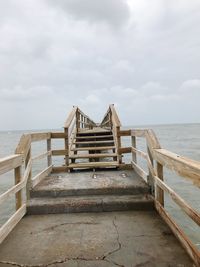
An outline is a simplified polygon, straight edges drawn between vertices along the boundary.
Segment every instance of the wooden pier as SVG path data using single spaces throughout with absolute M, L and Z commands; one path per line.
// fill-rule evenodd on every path
M 21 138 L 14 154 L 0 160 L 0 176 L 13 170 L 15 185 L 0 195 L 0 204 L 6 203 L 11 196 L 15 195 L 15 213 L 0 227 L 0 267 L 23 266 L 31 267 L 42 266 L 63 267 L 72 266 L 90 267 L 94 266 L 103 267 L 123 266 L 127 267 L 140 266 L 178 266 L 200 266 L 200 252 L 176 221 L 170 216 L 165 207 L 165 195 L 169 196 L 193 222 L 200 226 L 200 214 L 195 210 L 165 182 L 164 169 L 169 169 L 190 180 L 198 187 L 200 186 L 200 163 L 180 156 L 162 148 L 154 132 L 150 129 L 123 129 L 114 105 L 110 105 L 101 123 L 96 123 L 81 111 L 78 107 L 74 107 L 67 118 L 62 132 L 44 132 L 24 134 Z M 33 144 L 45 142 L 46 151 L 38 155 L 33 155 Z M 46 164 L 40 172 L 36 173 L 35 162 L 40 162 L 46 158 Z M 147 148 L 143 151 L 137 148 L 137 139 L 144 139 Z M 146 170 L 138 163 L 139 156 L 146 162 Z M 129 146 L 124 147 L 122 141 L 124 137 L 129 138 Z M 130 162 L 124 162 L 124 154 L 131 154 Z M 63 147 L 57 145 L 56 140 L 62 141 Z M 54 161 L 58 156 L 62 161 Z

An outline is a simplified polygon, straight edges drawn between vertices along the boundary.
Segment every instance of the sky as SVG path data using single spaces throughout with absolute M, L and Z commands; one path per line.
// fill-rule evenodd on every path
M 73 105 L 78 106 L 96 122 L 100 122 L 110 103 L 115 105 L 123 125 L 132 125 L 184 123 L 200 123 L 200 0 L 66 0 L 0 0 L 0 130 L 36 129 L 57 128 L 62 127 L 67 116 Z

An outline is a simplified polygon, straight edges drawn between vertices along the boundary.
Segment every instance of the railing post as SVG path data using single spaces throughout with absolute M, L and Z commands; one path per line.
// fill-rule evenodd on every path
M 151 188 L 151 193 L 154 193 L 155 190 L 154 185 L 154 181 L 150 168 L 148 168 L 149 172 L 148 176 L 147 181 Z M 152 165 L 153 168 L 154 165 L 153 158 L 150 150 L 148 146 L 147 147 L 147 153 L 150 161 Z
M 121 147 L 121 141 L 120 130 L 120 126 L 118 126 L 116 127 L 117 141 L 117 151 L 119 158 L 119 164 L 123 163 L 122 162 L 122 156 L 120 152 L 119 154 L 119 151 Z
M 136 137 L 135 136 L 131 136 L 131 139 L 132 147 L 136 149 Z M 136 163 L 137 161 L 136 152 L 133 152 L 132 150 L 132 161 Z
M 51 138 L 49 139 L 47 139 L 47 152 L 51 152 Z M 47 162 L 48 166 L 51 166 L 52 164 L 52 154 L 51 154 L 47 156 Z
M 156 200 L 158 200 L 161 205 L 164 206 L 164 192 L 160 187 L 156 185 Z M 161 165 L 158 161 L 157 163 L 157 175 L 159 178 L 159 179 L 163 181 L 163 165 Z
M 32 185 L 31 182 L 32 175 L 32 171 L 30 170 L 27 181 L 26 188 L 26 197 L 28 201 L 30 198 L 30 190 Z M 25 170 L 28 165 L 30 159 L 31 161 L 31 145 L 30 147 L 25 160 Z
M 65 136 L 65 140 L 64 138 L 65 142 L 65 148 L 66 152 L 65 157 L 65 164 L 67 168 L 69 164 L 69 141 L 68 128 L 64 128 Z
M 15 168 L 14 172 L 15 176 L 15 185 L 21 182 L 22 178 L 22 169 L 20 165 L 19 167 Z M 16 199 L 16 210 L 18 210 L 22 205 L 22 188 L 21 190 L 17 192 L 15 197 Z

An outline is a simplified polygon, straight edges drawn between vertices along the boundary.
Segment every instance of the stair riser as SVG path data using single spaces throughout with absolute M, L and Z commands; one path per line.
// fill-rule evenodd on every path
M 121 211 L 136 210 L 134 211 L 143 210 L 153 210 L 154 208 L 154 203 L 153 201 L 133 202 L 116 202 L 116 200 L 113 204 L 112 202 L 102 203 L 102 201 L 98 201 L 100 202 L 90 203 L 84 203 L 76 205 L 66 205 L 63 203 L 55 205 L 49 205 L 37 206 L 39 205 L 32 206 L 28 206 L 27 211 L 29 215 L 53 214 L 75 213 L 90 212 L 106 212 L 117 211 Z
M 50 197 L 55 198 L 60 197 L 75 196 L 79 196 L 98 195 L 130 195 L 147 194 L 151 191 L 147 188 L 142 187 L 132 188 L 128 187 L 130 188 L 110 188 L 104 189 L 102 188 L 98 189 L 94 189 L 66 190 L 60 191 L 62 190 L 57 191 L 55 190 L 49 191 L 51 190 L 44 190 L 31 191 L 30 194 L 32 198 Z

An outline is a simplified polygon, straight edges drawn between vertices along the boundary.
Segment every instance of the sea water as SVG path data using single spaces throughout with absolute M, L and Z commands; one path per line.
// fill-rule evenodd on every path
M 200 124 L 178 124 L 176 125 L 161 125 L 141 126 L 137 127 L 135 126 L 123 127 L 128 129 L 143 128 L 153 129 L 157 136 L 162 147 L 180 155 L 199 161 L 200 161 Z M 175 173 L 164 168 L 164 181 L 173 189 L 189 204 L 200 213 L 200 189 L 196 186 L 188 179 L 176 175 Z M 165 207 L 169 213 L 174 219 L 185 231 L 200 250 L 200 231 L 198 226 L 182 212 L 182 211 L 165 193 Z M 33 132 L 35 131 L 5 131 L 0 133 L 0 158 L 13 154 L 16 147 L 19 141 L 20 137 L 23 133 Z M 0 224 L 2 224 L 10 215 L 14 210 L 14 197 L 9 199 L 11 200 L 3 204 L 0 210 Z M 13 172 L 10 172 L 5 175 L 0 175 L 0 193 L 5 192 L 11 186 L 14 184 Z M 45 151 L 45 144 L 41 145 L 39 143 L 34 146 L 33 154 L 37 155 Z M 146 150 L 146 145 L 142 139 L 143 138 L 137 138 L 137 147 L 142 150 Z M 130 146 L 130 137 L 125 137 L 122 141 L 123 146 Z M 41 161 L 38 165 L 35 165 L 34 172 L 36 173 L 42 170 L 43 166 Z M 126 154 L 123 159 L 127 164 L 131 161 L 131 154 Z M 138 164 L 147 169 L 146 163 L 138 158 Z M 58 141 L 59 148 L 62 149 L 63 143 Z M 53 130 L 36 130 L 40 132 Z M 62 159 L 56 160 L 61 163 Z M 55 130 L 59 132 L 59 129 Z

